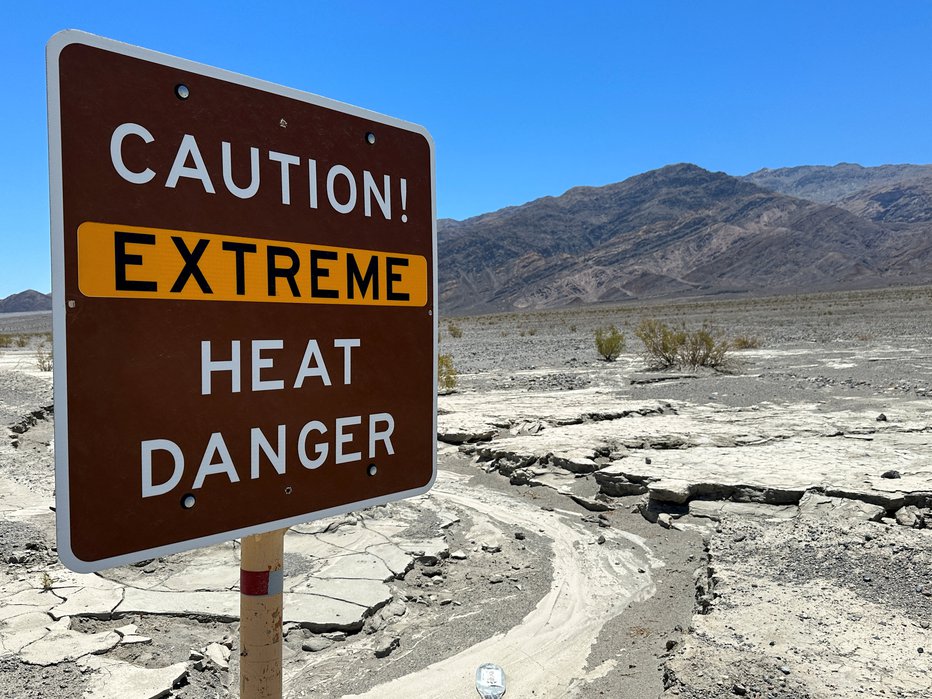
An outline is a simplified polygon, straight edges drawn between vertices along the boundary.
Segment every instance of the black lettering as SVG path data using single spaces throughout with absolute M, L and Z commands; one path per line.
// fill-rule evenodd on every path
M 378 255 L 371 255 L 366 270 L 365 275 L 362 275 L 355 257 L 352 253 L 347 253 L 347 294 L 349 299 L 355 298 L 355 288 L 358 288 L 362 297 L 365 298 L 371 285 L 372 288 L 372 296 L 373 300 L 379 300 L 378 264 L 379 260 Z
M 318 277 L 329 277 L 330 273 L 328 269 L 319 267 L 319 260 L 335 260 L 339 257 L 335 251 L 328 251 L 312 249 L 310 253 L 311 275 L 311 294 L 312 298 L 338 298 L 339 294 L 338 290 L 326 289 L 320 289 L 318 283 Z
M 114 231 L 114 240 L 115 282 L 115 289 L 122 291 L 136 291 L 153 292 L 157 291 L 157 281 L 128 280 L 126 276 L 126 266 L 131 265 L 142 265 L 142 255 L 130 254 L 126 252 L 126 244 L 135 244 L 154 245 L 156 241 L 156 236 L 151 234 Z
M 223 251 L 233 251 L 235 254 L 236 295 L 245 295 L 245 253 L 257 253 L 257 247 L 255 244 L 245 243 L 223 242 L 222 247 Z
M 409 263 L 407 259 L 390 256 L 386 258 L 387 296 L 387 300 L 400 301 L 406 301 L 410 300 L 410 295 L 406 292 L 398 292 L 394 291 L 393 286 L 395 282 L 401 281 L 402 275 L 393 271 L 394 266 L 407 267 Z
M 277 296 L 277 288 L 276 279 L 281 278 L 286 279 L 294 297 L 300 297 L 300 291 L 295 278 L 299 268 L 300 262 L 297 253 L 290 248 L 270 245 L 267 249 L 268 296 Z M 290 265 L 286 268 L 279 268 L 276 264 L 276 257 L 287 257 L 290 261 Z
M 198 262 L 209 244 L 209 239 L 199 239 L 193 250 L 188 250 L 183 239 L 172 235 L 172 240 L 184 261 L 184 266 L 170 290 L 171 293 L 178 293 L 183 290 L 189 278 L 193 277 L 204 294 L 212 294 L 212 290 L 198 266 Z

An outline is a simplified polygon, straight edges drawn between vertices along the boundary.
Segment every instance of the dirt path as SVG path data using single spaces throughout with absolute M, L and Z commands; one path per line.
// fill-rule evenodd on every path
M 416 696 L 445 698 L 474 696 L 474 671 L 483 662 L 495 661 L 506 669 L 509 695 L 562 697 L 590 680 L 611 670 L 615 662 L 610 660 L 586 673 L 587 657 L 603 626 L 633 601 L 644 599 L 654 593 L 649 568 L 658 565 L 641 538 L 615 529 L 604 529 L 605 542 L 600 545 L 579 521 L 579 514 L 558 510 L 548 512 L 517 499 L 503 498 L 501 493 L 477 488 L 463 489 L 464 477 L 444 472 L 434 489 L 434 495 L 475 513 L 476 519 L 490 518 L 505 526 L 518 526 L 536 530 L 551 541 L 553 552 L 553 577 L 550 591 L 520 624 L 418 672 L 378 686 L 356 697 L 387 699 Z

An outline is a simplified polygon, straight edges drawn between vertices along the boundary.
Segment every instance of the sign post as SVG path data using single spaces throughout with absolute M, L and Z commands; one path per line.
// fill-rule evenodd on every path
M 282 693 L 283 548 L 284 529 L 267 533 L 242 538 L 240 590 L 240 699 L 280 699 Z
M 434 153 L 431 136 L 419 126 L 310 94 L 80 32 L 56 34 L 47 45 L 53 300 L 57 546 L 62 563 L 77 572 L 91 572 L 242 537 L 243 696 L 279 696 L 281 684 L 282 536 L 294 524 L 425 493 L 436 475 L 437 288 Z

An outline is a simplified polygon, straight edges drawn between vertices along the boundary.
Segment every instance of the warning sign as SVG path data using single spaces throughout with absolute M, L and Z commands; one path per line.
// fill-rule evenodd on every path
M 52 211 L 58 545 L 63 563 L 78 571 L 91 571 L 249 535 L 425 492 L 436 477 L 436 238 L 432 140 L 420 127 L 312 95 L 78 32 L 62 32 L 47 45 Z

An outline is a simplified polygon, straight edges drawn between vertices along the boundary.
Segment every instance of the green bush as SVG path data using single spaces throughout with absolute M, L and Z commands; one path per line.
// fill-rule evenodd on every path
M 685 333 L 685 341 L 680 350 L 680 363 L 685 366 L 693 368 L 700 367 L 708 367 L 714 369 L 719 369 L 723 367 L 727 358 L 727 354 L 731 348 L 730 342 L 709 326 L 704 325 L 701 329 Z
M 644 319 L 634 332 L 644 346 L 645 357 L 654 368 L 668 368 L 674 366 L 678 363 L 679 349 L 685 342 L 685 332 L 673 330 L 663 323 L 653 319 Z
M 625 338 L 614 325 L 608 325 L 610 326 L 597 328 L 595 334 L 595 342 L 597 351 L 602 358 L 609 362 L 615 361 L 625 347 Z
M 455 388 L 457 384 L 457 373 L 453 363 L 453 355 L 445 352 L 438 355 L 438 390 L 449 391 Z
M 0 348 L 6 348 L 12 346 L 14 338 L 14 336 L 5 334 L 0 334 Z
M 661 322 L 653 319 L 646 319 L 640 323 L 635 333 L 644 346 L 645 358 L 652 367 L 662 369 L 677 366 L 693 368 L 704 367 L 715 369 L 724 369 L 732 346 L 730 342 L 711 326 L 704 324 L 701 329 L 689 331 L 684 324 L 677 328 L 672 328 Z

